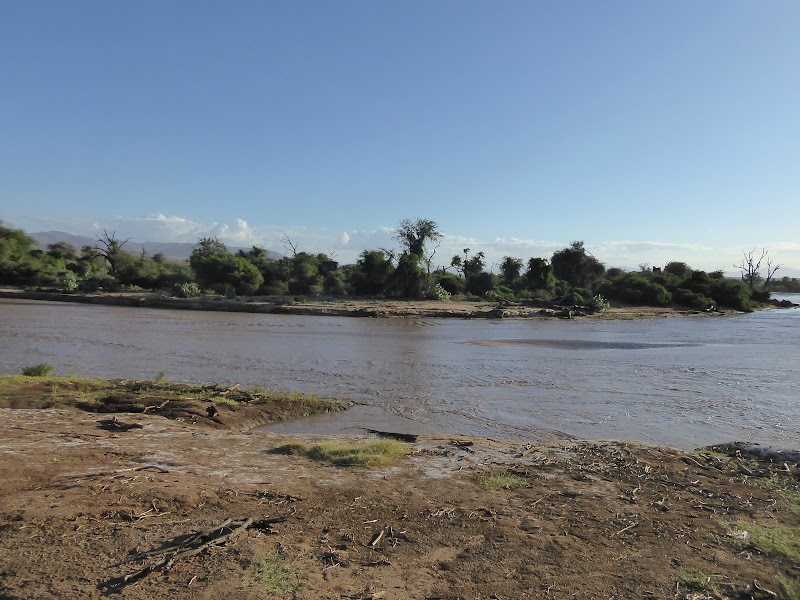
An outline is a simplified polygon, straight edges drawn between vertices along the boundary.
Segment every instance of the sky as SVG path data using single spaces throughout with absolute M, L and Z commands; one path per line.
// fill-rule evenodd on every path
M 235 246 L 259 245 L 282 252 L 285 234 L 303 251 L 332 253 L 342 262 L 352 262 L 363 249 L 393 246 L 393 228 L 403 218 L 435 220 L 445 237 L 437 255 L 443 265 L 464 248 L 485 252 L 490 266 L 505 257 L 547 257 L 576 239 L 608 266 L 660 265 L 676 259 L 697 268 L 730 270 L 745 250 L 766 248 L 777 263 L 800 269 L 800 3 L 795 0 L 622 1 L 440 0 L 155 1 L 0 1 L 0 219 L 29 231 L 58 230 L 89 236 L 108 228 L 136 241 L 193 241 L 209 235 Z

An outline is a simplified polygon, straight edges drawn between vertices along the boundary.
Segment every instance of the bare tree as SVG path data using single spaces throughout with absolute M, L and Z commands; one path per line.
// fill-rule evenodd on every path
M 112 231 L 104 230 L 102 236 L 97 236 L 98 243 L 93 248 L 99 255 L 105 258 L 109 265 L 112 275 L 117 276 L 117 265 L 122 252 L 122 248 L 131 238 L 120 241 L 116 238 L 116 230 Z
M 284 232 L 282 239 L 283 244 L 286 251 L 291 253 L 292 257 L 296 256 L 297 252 L 298 244 L 293 242 L 290 238 L 288 233 Z
M 426 266 L 429 276 L 431 272 L 431 267 L 433 259 L 442 242 L 441 236 L 439 237 L 435 237 L 436 243 L 430 252 L 426 252 L 424 258 L 424 262 Z
M 771 258 L 768 255 L 768 250 L 762 248 L 761 255 L 757 256 L 755 249 L 742 252 L 743 256 L 740 264 L 733 266 L 741 270 L 741 279 L 746 282 L 750 289 L 754 289 L 758 282 L 763 280 L 763 287 L 765 288 L 780 267 L 779 263 L 773 266 Z M 761 266 L 765 259 L 767 264 L 767 276 L 765 280 L 760 273 Z

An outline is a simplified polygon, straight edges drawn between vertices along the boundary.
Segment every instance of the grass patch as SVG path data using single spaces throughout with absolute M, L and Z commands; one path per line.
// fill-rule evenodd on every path
M 476 483 L 483 489 L 492 491 L 501 490 L 510 490 L 523 487 L 527 487 L 529 483 L 525 477 L 511 473 L 504 474 L 482 475 L 477 475 L 475 478 Z
M 254 392 L 226 386 L 177 383 L 164 380 L 114 380 L 74 377 L 9 375 L 0 377 L 0 407 L 41 408 L 59 408 L 71 406 L 87 410 L 135 412 L 142 411 L 147 407 L 157 406 L 165 402 L 198 402 L 232 406 L 243 404 L 250 406 L 263 406 L 271 415 L 273 421 L 299 416 L 341 410 L 343 405 L 338 401 L 294 392 Z
M 343 466 L 380 466 L 390 464 L 410 453 L 411 445 L 394 440 L 377 440 L 371 442 L 356 444 L 344 444 L 328 442 L 312 445 L 296 442 L 285 444 L 275 449 L 275 453 L 291 455 L 301 455 L 315 460 L 324 461 Z
M 291 592 L 296 592 L 300 585 L 299 577 L 291 570 L 284 553 L 276 551 L 271 553 L 255 564 L 252 574 L 252 582 L 265 593 L 268 598 L 285 595 Z
M 781 597 L 785 600 L 800 600 L 800 580 L 793 578 L 788 578 L 780 575 L 775 578 L 775 580 L 779 587 L 781 593 Z
M 699 592 L 708 592 L 717 593 L 718 591 L 714 585 L 710 582 L 709 578 L 697 575 L 681 574 L 679 580 L 679 585 L 688 591 Z
M 53 372 L 55 368 L 52 364 L 46 363 L 42 363 L 27 367 L 22 370 L 22 375 L 29 377 L 44 377 L 49 375 Z
M 800 528 L 776 524 L 765 525 L 740 521 L 727 524 L 730 529 L 745 531 L 750 535 L 744 542 L 768 557 L 794 564 L 800 563 Z

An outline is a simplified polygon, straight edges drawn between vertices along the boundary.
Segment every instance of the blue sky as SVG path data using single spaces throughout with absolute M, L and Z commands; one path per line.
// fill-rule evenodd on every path
M 682 259 L 699 268 L 730 268 L 744 249 L 767 247 L 777 262 L 800 269 L 800 4 L 796 0 L 676 2 L 403 1 L 105 2 L 4 2 L 0 7 L 0 218 L 29 231 L 58 229 L 87 236 L 103 226 L 140 241 L 195 241 L 199 235 L 215 235 L 234 245 L 260 244 L 279 251 L 284 231 L 306 251 L 334 251 L 343 262 L 353 260 L 362 249 L 391 245 L 391 229 L 402 218 L 432 218 L 446 235 L 440 254 L 444 261 L 466 245 L 490 258 L 545 256 L 579 238 L 606 264 L 632 267 Z

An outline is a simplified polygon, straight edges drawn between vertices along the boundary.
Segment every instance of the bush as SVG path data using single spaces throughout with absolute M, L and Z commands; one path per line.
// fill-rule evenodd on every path
M 589 308 L 596 312 L 604 312 L 610 309 L 610 303 L 602 295 L 598 294 L 594 295 L 588 303 Z
M 679 288 L 673 292 L 672 296 L 675 303 L 698 310 L 704 310 L 713 307 L 714 303 L 711 299 L 703 295 L 684 288 Z
M 437 300 L 442 301 L 448 301 L 451 297 L 451 293 L 439 284 L 437 283 L 434 288 L 434 293 Z
M 194 282 L 188 282 L 186 283 L 182 283 L 176 284 L 173 288 L 173 295 L 180 298 L 193 298 L 198 296 L 202 293 L 200 287 Z
M 585 300 L 581 294 L 575 291 L 572 291 L 562 299 L 561 303 L 568 306 L 582 306 L 585 304 Z
M 71 271 L 66 271 L 61 279 L 61 285 L 64 290 L 69 291 L 75 291 L 78 287 L 78 279 L 75 273 Z
M 53 371 L 55 367 L 51 364 L 47 363 L 42 363 L 27 367 L 22 370 L 22 374 L 25 376 L 34 377 L 43 377 L 49 375 Z
M 745 312 L 752 312 L 752 307 L 750 299 L 750 289 L 744 282 L 740 281 L 726 280 L 714 284 L 711 289 L 711 297 L 720 305 L 728 307 Z

